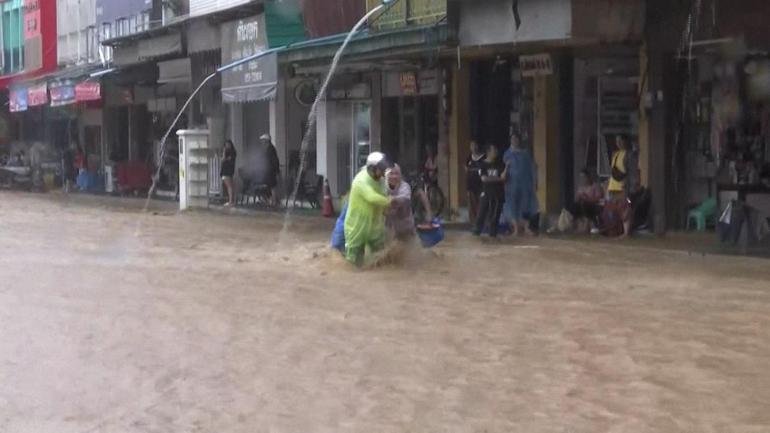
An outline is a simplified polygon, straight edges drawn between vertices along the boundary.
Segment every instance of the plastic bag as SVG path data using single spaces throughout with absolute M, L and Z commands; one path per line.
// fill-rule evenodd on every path
M 567 210 L 563 209 L 560 215 L 557 224 L 557 230 L 563 233 L 568 231 L 572 229 L 574 221 L 573 215 Z

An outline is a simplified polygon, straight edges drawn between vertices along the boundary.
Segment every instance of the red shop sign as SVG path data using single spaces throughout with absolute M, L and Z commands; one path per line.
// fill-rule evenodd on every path
M 39 84 L 30 86 L 28 89 L 28 106 L 37 106 L 44 105 L 48 103 L 48 88 L 46 82 Z
M 79 102 L 88 101 L 96 101 L 101 100 L 101 87 L 99 82 L 83 82 L 75 85 L 75 100 Z

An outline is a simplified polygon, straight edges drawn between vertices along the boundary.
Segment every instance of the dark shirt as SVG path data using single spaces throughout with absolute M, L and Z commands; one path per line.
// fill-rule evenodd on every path
M 272 144 L 268 144 L 266 148 L 267 170 L 265 182 L 267 185 L 273 187 L 277 185 L 277 179 L 280 172 L 280 163 L 275 146 Z
M 499 159 L 492 162 L 485 160 L 481 164 L 480 171 L 481 169 L 481 176 L 497 177 L 502 176 L 505 167 Z M 485 196 L 492 198 L 503 199 L 504 197 L 504 182 L 500 181 L 488 181 L 483 183 L 482 189 Z
M 221 176 L 233 177 L 235 169 L 235 164 L 237 153 L 234 148 L 226 148 L 224 152 L 224 157 L 221 163 Z
M 474 159 L 473 155 L 469 155 L 466 162 L 467 171 L 466 176 L 466 184 L 468 191 L 478 193 L 482 191 L 481 172 L 482 166 L 486 158 L 486 154 L 481 154 L 478 159 Z

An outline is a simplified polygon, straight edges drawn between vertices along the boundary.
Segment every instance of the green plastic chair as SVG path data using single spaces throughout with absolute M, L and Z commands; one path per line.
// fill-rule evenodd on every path
M 716 216 L 717 210 L 717 199 L 712 197 L 705 200 L 698 206 L 688 213 L 686 225 L 686 230 L 690 230 L 691 222 L 694 221 L 695 223 L 696 230 L 701 232 L 706 230 L 706 222 Z

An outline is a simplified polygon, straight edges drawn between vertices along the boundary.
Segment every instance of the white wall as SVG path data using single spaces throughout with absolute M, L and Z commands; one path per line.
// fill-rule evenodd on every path
M 97 60 L 95 37 L 96 9 L 94 0 L 57 0 L 57 58 L 59 64 L 79 64 Z M 91 26 L 95 26 L 91 34 L 87 29 Z M 90 43 L 91 45 L 91 58 L 88 57 Z
M 572 26 L 572 9 L 571 0 L 519 0 L 518 7 L 521 23 L 520 29 L 516 29 L 511 0 L 488 0 L 486 1 L 460 2 L 461 10 L 459 37 L 461 46 L 471 46 L 500 43 L 525 42 L 566 39 L 570 37 Z
M 198 16 L 246 4 L 251 2 L 253 0 L 190 0 L 190 16 Z

